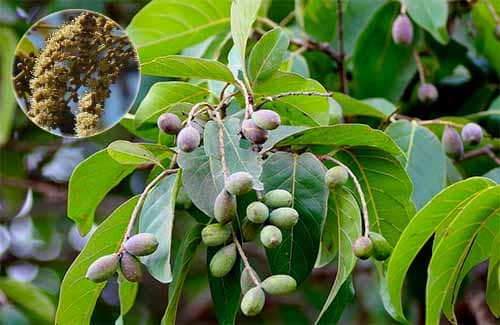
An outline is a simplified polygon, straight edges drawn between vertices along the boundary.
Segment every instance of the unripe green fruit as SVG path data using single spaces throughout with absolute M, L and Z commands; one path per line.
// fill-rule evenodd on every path
M 476 145 L 481 143 L 483 138 L 483 133 L 481 128 L 478 124 L 474 123 L 468 123 L 462 128 L 461 135 L 464 143 L 470 145 Z
M 256 285 L 252 278 L 250 274 L 251 271 L 247 268 L 245 268 L 242 272 L 240 278 L 240 285 L 242 293 L 243 294 L 247 293 L 250 289 L 256 286 Z M 254 272 L 254 276 L 260 281 L 260 279 L 258 275 Z
M 224 224 L 232 220 L 237 212 L 237 204 L 236 197 L 225 190 L 222 190 L 216 198 L 214 205 L 214 215 L 216 219 L 219 223 Z
M 254 287 L 247 292 L 243 297 L 240 307 L 244 315 L 249 316 L 255 316 L 259 314 L 262 310 L 265 303 L 265 295 L 263 291 L 260 287 Z
M 446 126 L 443 132 L 442 137 L 442 142 L 445 153 L 450 157 L 455 159 L 459 159 L 463 156 L 464 150 L 463 144 L 461 139 L 458 133 L 454 128 Z
M 263 223 L 268 219 L 269 215 L 269 210 L 267 206 L 263 203 L 259 201 L 257 201 L 250 203 L 247 207 L 246 212 L 246 216 L 251 222 L 259 224 Z
M 268 130 L 272 130 L 278 128 L 281 123 L 280 115 L 277 113 L 273 111 L 269 110 L 261 110 L 254 112 L 252 115 L 252 119 L 257 126 L 263 129 Z
M 372 255 L 376 260 L 381 261 L 386 260 L 390 255 L 392 251 L 392 247 L 384 237 L 380 234 L 374 232 L 370 232 L 369 234 L 369 238 L 371 239 L 373 246 L 373 250 Z
M 89 267 L 86 274 L 87 279 L 97 283 L 105 281 L 112 277 L 116 271 L 119 265 L 119 255 L 115 253 L 114 254 L 106 255 L 99 258 L 92 263 Z
M 120 261 L 120 265 L 121 271 L 123 275 L 128 281 L 133 282 L 137 282 L 141 280 L 143 276 L 143 269 L 142 265 L 138 259 L 134 256 L 126 252 L 124 252 L 121 257 Z
M 261 226 L 261 224 L 257 224 L 252 222 L 246 218 L 243 220 L 242 227 L 242 234 L 245 241 L 250 241 L 254 240 L 257 236 L 260 230 Z
M 495 28 L 494 34 L 497 40 L 500 41 L 500 24 L 497 24 Z
M 288 294 L 292 292 L 297 288 L 297 284 L 294 278 L 288 275 L 274 275 L 265 279 L 261 284 L 262 288 L 268 293 L 274 295 L 284 295 Z
M 279 208 L 272 211 L 270 215 L 270 222 L 276 226 L 285 229 L 289 229 L 293 227 L 298 221 L 299 215 L 295 209 L 287 207 L 282 207 L 284 208 Z
M 280 189 L 276 189 L 269 192 L 265 194 L 263 201 L 264 201 L 264 204 L 270 208 L 274 208 L 289 207 L 292 205 L 293 199 L 292 195 L 288 191 Z
M 247 193 L 252 190 L 253 186 L 253 176 L 247 172 L 235 172 L 228 177 L 226 184 L 226 190 L 230 193 L 236 195 L 242 195 Z
M 268 248 L 274 248 L 280 245 L 282 241 L 282 234 L 279 228 L 275 226 L 271 225 L 267 225 L 261 230 L 260 235 L 260 239 L 263 245 Z
M 252 119 L 245 119 L 242 123 L 242 133 L 246 139 L 255 144 L 262 144 L 266 141 L 268 136 L 268 132 L 267 131 L 263 129 L 258 127 Z
M 325 177 L 325 182 L 329 188 L 333 189 L 334 188 L 338 186 L 344 185 L 347 181 L 349 177 L 349 175 L 345 167 L 341 166 L 336 166 L 332 168 L 331 168 L 326 172 Z
M 354 243 L 352 247 L 355 256 L 359 258 L 364 260 L 370 258 L 373 252 L 373 244 L 370 238 L 368 237 L 362 236 L 357 239 Z
M 224 247 L 220 248 L 212 258 L 209 266 L 211 274 L 215 277 L 219 278 L 223 277 L 230 272 L 234 265 L 237 257 L 235 244 L 231 244 Z
M 159 116 L 157 123 L 158 127 L 161 131 L 162 131 L 168 134 L 176 134 L 181 130 L 182 126 L 182 122 L 178 116 L 174 114 L 170 113 L 165 113 Z
M 151 254 L 156 251 L 157 247 L 158 247 L 159 243 L 155 235 L 148 233 L 141 233 L 131 237 L 126 241 L 124 245 L 124 249 L 129 253 L 135 256 L 146 256 Z
M 406 14 L 400 14 L 394 21 L 392 28 L 392 37 L 395 44 L 402 45 L 408 45 L 412 43 L 413 37 L 413 26 L 410 20 Z
M 204 227 L 201 233 L 203 243 L 209 246 L 216 246 L 224 244 L 231 236 L 231 230 L 227 225 L 223 225 L 219 223 L 214 223 L 216 224 L 211 224 Z
M 418 97 L 421 102 L 428 104 L 434 102 L 438 99 L 438 93 L 437 89 L 433 84 L 429 83 L 425 83 L 421 85 L 420 86 L 418 90 Z
M 181 188 L 178 193 L 176 199 L 176 206 L 180 208 L 187 209 L 188 209 L 192 206 L 192 202 L 190 198 L 183 188 Z
M 180 150 L 184 151 L 185 152 L 191 152 L 198 148 L 201 140 L 199 131 L 195 128 L 191 126 L 187 126 L 180 131 L 177 137 L 177 144 Z

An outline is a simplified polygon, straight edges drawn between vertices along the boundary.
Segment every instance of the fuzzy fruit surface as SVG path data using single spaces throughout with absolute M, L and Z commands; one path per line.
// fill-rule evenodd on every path
M 212 258 L 209 265 L 210 270 L 211 274 L 215 277 L 220 278 L 224 276 L 230 272 L 234 265 L 236 260 L 237 254 L 235 244 L 231 244 L 224 247 L 220 248 Z
M 116 271 L 119 265 L 119 258 L 118 254 L 114 253 L 115 254 L 106 255 L 99 258 L 90 265 L 87 271 L 86 276 L 87 279 L 97 283 L 105 281 L 112 277 Z
M 253 186 L 253 176 L 247 172 L 243 172 L 239 171 L 241 172 L 236 172 L 230 175 L 227 180 L 226 186 L 226 190 L 230 193 L 236 195 L 242 195 L 247 193 L 252 190 Z
M 155 235 L 148 233 L 141 233 L 135 235 L 131 237 L 125 242 L 124 247 L 127 252 L 135 256 L 146 256 L 151 254 L 156 251 L 157 247 L 158 247 L 159 243 Z
M 242 132 L 245 138 L 251 142 L 255 144 L 262 144 L 267 140 L 268 136 L 268 132 L 264 129 L 258 127 L 252 119 L 245 119 L 242 123 Z
M 345 167 L 341 166 L 336 166 L 332 168 L 331 168 L 326 172 L 325 177 L 325 182 L 329 188 L 334 188 L 343 185 L 348 181 L 349 175 Z
M 352 247 L 354 255 L 359 258 L 364 260 L 370 258 L 373 252 L 373 244 L 370 238 L 368 237 L 362 236 L 362 237 L 357 238 Z
M 224 224 L 232 220 L 237 212 L 237 204 L 236 197 L 232 194 L 226 191 L 227 190 L 222 190 L 216 198 L 214 205 L 214 215 L 216 219 L 219 223 Z
M 478 124 L 474 123 L 468 123 L 462 128 L 461 135 L 464 143 L 470 145 L 476 145 L 481 143 L 483 138 L 483 133 L 481 128 Z
M 255 287 L 256 285 L 252 278 L 250 274 L 251 271 L 246 267 L 245 268 L 242 272 L 240 278 L 240 286 L 243 294 L 247 293 L 250 289 Z M 260 279 L 258 275 L 254 272 L 254 276 L 260 281 Z
M 201 233 L 203 243 L 208 246 L 216 246 L 224 244 L 231 236 L 231 230 L 227 225 L 223 225 L 219 223 L 214 223 L 204 227 Z
M 257 126 L 263 129 L 268 130 L 272 130 L 278 128 L 281 123 L 280 115 L 277 113 L 271 110 L 261 110 L 254 112 L 252 115 L 252 119 Z
M 121 271 L 123 275 L 128 281 L 133 282 L 137 282 L 141 280 L 143 276 L 143 270 L 142 265 L 138 259 L 134 256 L 126 252 L 122 254 L 120 261 L 120 265 Z
M 264 195 L 264 204 L 269 207 L 272 208 L 290 207 L 292 205 L 293 199 L 292 195 L 288 191 L 280 189 L 270 191 Z
M 295 280 L 292 276 L 281 274 L 283 275 L 274 275 L 267 278 L 263 281 L 261 285 L 264 290 L 268 293 L 274 295 L 285 295 L 290 293 L 295 290 L 297 285 Z
M 265 295 L 263 290 L 259 287 L 255 287 L 251 289 L 243 296 L 240 307 L 244 315 L 249 316 L 255 316 L 259 314 L 262 310 L 264 306 L 265 302 Z
M 199 131 L 195 128 L 191 126 L 187 126 L 180 131 L 177 137 L 177 144 L 180 150 L 187 152 L 191 152 L 198 148 L 200 144 L 201 140 Z
M 412 43 L 413 37 L 413 26 L 409 18 L 404 14 L 400 14 L 395 20 L 392 27 L 392 37 L 395 43 L 399 45 L 408 45 Z
M 255 239 L 259 233 L 260 230 L 262 225 L 251 222 L 249 219 L 245 218 L 243 221 L 242 226 L 242 234 L 245 241 L 251 241 Z
M 464 146 L 459 134 L 454 128 L 446 126 L 443 132 L 442 137 L 442 141 L 443 147 L 445 152 L 450 158 L 459 159 L 463 156 L 464 150 Z
M 422 102 L 428 104 L 435 102 L 438 98 L 438 93 L 437 89 L 433 84 L 429 83 L 425 83 L 421 85 L 420 86 L 418 90 L 418 99 Z
M 250 203 L 247 207 L 246 212 L 246 216 L 251 222 L 259 224 L 263 223 L 268 219 L 269 215 L 269 210 L 267 206 L 263 203 L 259 201 L 257 201 Z
M 370 238 L 373 244 L 373 250 L 372 255 L 376 260 L 381 261 L 386 260 L 390 255 L 392 251 L 392 247 L 391 246 L 388 242 L 383 236 L 379 234 L 374 232 L 370 232 L 369 234 L 369 238 Z
M 260 239 L 263 245 L 268 248 L 275 248 L 281 244 L 282 240 L 282 234 L 281 230 L 277 227 L 273 225 L 267 225 L 261 230 L 260 235 Z
M 297 211 L 295 209 L 287 207 L 284 207 L 273 210 L 270 215 L 270 222 L 274 225 L 281 228 L 285 229 L 289 229 L 293 227 L 298 221 L 299 216 Z
M 178 116 L 174 114 L 170 113 L 165 113 L 159 116 L 157 123 L 159 129 L 165 133 L 174 135 L 176 134 L 181 130 L 182 126 L 182 122 Z

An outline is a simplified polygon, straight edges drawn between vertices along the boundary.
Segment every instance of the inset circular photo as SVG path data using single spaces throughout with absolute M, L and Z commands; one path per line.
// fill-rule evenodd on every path
M 116 22 L 101 14 L 85 10 L 64 10 L 47 16 L 35 23 L 21 39 L 16 49 L 13 67 L 13 83 L 18 103 L 30 120 L 43 129 L 59 136 L 84 138 L 98 134 L 116 125 L 130 109 L 138 92 L 140 81 L 140 66 L 136 50 L 123 29 Z

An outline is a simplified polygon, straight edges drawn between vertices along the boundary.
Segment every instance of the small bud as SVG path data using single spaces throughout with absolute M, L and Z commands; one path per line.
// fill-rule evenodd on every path
M 134 256 L 126 252 L 124 252 L 121 257 L 120 261 L 120 265 L 121 271 L 123 275 L 128 281 L 133 282 L 137 282 L 141 280 L 143 275 L 143 270 L 142 265 L 138 259 Z
M 359 258 L 364 260 L 369 258 L 372 254 L 373 250 L 373 244 L 370 238 L 368 237 L 362 236 L 357 239 L 354 243 L 352 247 L 355 256 Z
M 99 258 L 92 263 L 89 267 L 86 274 L 87 279 L 97 283 L 105 281 L 112 277 L 116 271 L 118 267 L 119 263 L 119 258 L 118 254 L 114 253 L 115 254 L 106 255 Z
M 185 152 L 191 152 L 198 148 L 200 144 L 201 138 L 200 139 L 200 134 L 197 129 L 191 126 L 187 126 L 180 131 L 177 137 L 177 144 L 180 149 L 181 150 Z
M 276 189 L 269 192 L 265 194 L 264 199 L 264 204 L 271 208 L 289 207 L 292 205 L 293 199 L 292 195 L 288 191 L 280 189 Z
M 500 24 L 497 24 L 495 28 L 494 34 L 497 40 L 500 41 Z
M 242 122 L 242 132 L 244 137 L 251 142 L 255 144 L 262 144 L 266 141 L 268 136 L 268 132 L 267 131 L 263 129 L 258 127 L 252 119 L 247 119 Z
M 392 27 L 392 37 L 394 42 L 399 45 L 408 45 L 412 43 L 413 35 L 413 26 L 409 18 L 404 14 L 400 14 L 395 20 Z
M 176 134 L 181 130 L 182 126 L 182 122 L 178 116 L 174 114 L 170 113 L 165 113 L 159 116 L 157 123 L 158 127 L 161 131 L 162 131 L 168 134 Z
M 325 177 L 325 182 L 330 189 L 332 189 L 338 186 L 344 185 L 347 181 L 349 177 L 349 175 L 345 167 L 341 166 L 336 166 L 332 168 L 331 168 L 326 172 Z
M 272 211 L 270 215 L 270 222 L 278 227 L 285 229 L 289 229 L 293 227 L 298 221 L 299 216 L 297 211 L 295 209 L 287 207 L 282 207 L 284 208 L 279 208 Z
M 446 126 L 443 132 L 442 137 L 442 142 L 445 153 L 450 157 L 455 159 L 459 159 L 463 156 L 464 150 L 463 144 L 461 139 L 458 133 L 454 128 Z
M 223 277 L 230 272 L 234 265 L 237 257 L 235 244 L 231 244 L 224 247 L 220 248 L 212 258 L 209 266 L 211 274 L 215 277 L 219 278 Z
M 237 209 L 237 204 L 236 197 L 232 194 L 228 193 L 226 190 L 222 190 L 216 198 L 214 205 L 214 215 L 216 219 L 219 223 L 224 224 L 232 220 L 235 215 L 236 217 Z
M 268 293 L 272 295 L 284 295 L 288 294 L 292 292 L 297 288 L 297 284 L 294 278 L 288 275 L 280 274 L 282 275 L 274 275 L 267 278 L 261 283 L 262 288 Z
M 224 244 L 231 236 L 231 230 L 227 225 L 223 225 L 219 223 L 214 223 L 204 227 L 201 233 L 202 240 L 205 245 L 210 246 L 216 246 Z
M 273 111 L 269 110 L 261 110 L 257 111 L 252 114 L 252 118 L 255 124 L 259 127 L 266 130 L 272 130 L 278 128 L 281 123 L 280 115 L 277 113 Z
M 246 212 L 246 216 L 251 222 L 255 223 L 260 224 L 265 222 L 269 216 L 269 210 L 267 206 L 263 203 L 259 201 L 257 201 L 250 203 L 247 207 Z
M 418 90 L 418 99 L 422 102 L 428 104 L 429 104 L 436 101 L 438 97 L 438 92 L 436 88 L 433 84 L 429 83 L 425 83 L 421 85 L 420 86 Z
M 256 285 L 252 278 L 250 274 L 251 271 L 247 268 L 245 268 L 242 272 L 240 278 L 240 285 L 242 293 L 242 294 L 246 294 L 250 289 L 256 286 Z M 254 270 L 254 275 L 260 282 L 260 279 L 258 275 L 257 275 Z
M 242 195 L 247 193 L 252 190 L 253 186 L 253 176 L 246 172 L 235 172 L 228 177 L 226 185 L 226 190 L 230 193 L 236 195 Z
M 265 295 L 263 291 L 260 287 L 254 287 L 247 292 L 243 297 L 240 307 L 244 315 L 249 316 L 255 316 L 259 314 L 262 310 L 265 303 Z
M 251 241 L 255 239 L 259 233 L 260 230 L 262 225 L 261 224 L 257 224 L 252 222 L 246 218 L 245 218 L 242 223 L 242 229 L 241 229 L 243 237 L 245 241 Z
M 279 228 L 275 226 L 271 225 L 267 225 L 261 230 L 260 235 L 260 239 L 263 245 L 268 248 L 274 248 L 280 245 L 282 241 L 282 234 Z
M 390 255 L 392 251 L 392 247 L 391 246 L 385 238 L 380 234 L 374 232 L 370 232 L 369 234 L 369 238 L 371 239 L 373 246 L 373 250 L 372 255 L 376 260 L 381 261 L 386 260 Z
M 483 138 L 483 133 L 481 128 L 478 124 L 474 123 L 468 123 L 462 128 L 461 135 L 464 143 L 470 145 L 476 145 L 481 143 Z
M 130 238 L 126 241 L 124 245 L 124 249 L 129 253 L 135 256 L 146 256 L 151 254 L 156 251 L 157 247 L 158 247 L 159 243 L 155 235 L 148 233 L 142 233 L 135 235 Z

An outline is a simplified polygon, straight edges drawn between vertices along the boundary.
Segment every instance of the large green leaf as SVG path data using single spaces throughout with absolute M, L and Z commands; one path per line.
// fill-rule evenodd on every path
M 232 83 L 234 80 L 232 73 L 226 66 L 218 61 L 192 57 L 177 55 L 170 55 L 168 56 L 158 57 L 151 61 L 141 64 L 141 72 L 148 75 L 168 77 L 188 78 L 192 78 L 216 80 Z
M 448 42 L 447 26 L 448 14 L 448 4 L 446 0 L 403 0 L 401 1 L 407 5 L 407 11 L 411 18 L 419 25 L 430 33 L 438 41 L 444 44 Z
M 4 278 L 0 278 L 0 291 L 12 302 L 34 315 L 38 320 L 44 324 L 48 324 L 53 323 L 55 312 L 55 307 L 52 301 L 38 288 L 31 283 L 18 281 L 8 278 L 2 277 Z
M 130 311 L 134 304 L 137 294 L 139 286 L 138 282 L 133 282 L 127 281 L 121 273 L 118 276 L 118 283 L 119 287 L 118 291 L 120 303 L 120 317 L 116 320 L 115 325 L 121 325 L 125 324 L 125 318 L 126 314 Z
M 338 266 L 335 281 L 316 321 L 316 324 L 332 324 L 331 320 L 328 316 L 333 313 L 329 310 L 337 308 L 334 303 L 345 282 L 347 281 L 355 266 L 358 258 L 353 254 L 352 247 L 353 243 L 361 234 L 361 217 L 359 207 L 353 195 L 347 190 L 342 188 L 330 191 L 330 196 L 328 202 L 328 210 L 327 217 L 323 231 L 323 240 L 325 233 L 333 237 L 332 243 L 338 250 Z M 322 240 L 322 246 L 326 241 Z M 334 221 L 329 223 L 330 219 Z M 327 229 L 328 225 L 332 227 Z
M 480 231 L 484 229 L 485 225 L 494 218 L 500 218 L 500 203 L 498 199 L 500 196 L 500 186 L 497 185 L 486 189 L 470 200 L 457 214 L 448 227 L 448 233 L 446 239 L 440 242 L 434 251 L 428 269 L 428 277 L 426 289 L 426 324 L 439 324 L 441 310 L 443 306 L 447 293 L 453 290 L 460 272 Z
M 489 178 L 493 180 L 498 184 L 500 183 L 500 167 L 497 167 L 484 174 L 483 177 Z
M 388 115 L 383 112 L 369 104 L 362 101 L 360 101 L 349 96 L 341 93 L 335 92 L 333 95 L 333 99 L 341 106 L 343 115 L 346 116 L 370 116 L 380 118 L 384 118 Z
M 84 235 L 89 232 L 93 224 L 95 211 L 98 205 L 109 191 L 117 185 L 128 175 L 133 172 L 136 166 L 124 165 L 120 164 L 110 157 L 106 149 L 104 149 L 92 155 L 83 161 L 74 169 L 69 182 L 68 205 L 68 217 L 75 222 L 81 234 Z
M 446 158 L 441 143 L 435 135 L 426 128 L 418 125 L 415 121 L 411 122 L 407 121 L 399 121 L 391 124 L 386 130 L 386 133 L 393 138 L 406 155 L 406 161 L 404 165 L 412 181 L 414 189 L 413 194 L 413 200 L 418 210 L 424 205 L 446 186 Z
M 10 137 L 11 124 L 15 113 L 15 100 L 12 82 L 12 62 L 16 45 L 16 35 L 12 30 L 5 28 L 0 28 L 0 42 L 2 45 L 2 49 L 0 52 L 0 128 L 0 146 L 4 144 Z
M 454 184 L 445 189 L 437 195 L 420 210 L 410 222 L 404 231 L 395 247 L 388 264 L 387 273 L 388 293 L 398 316 L 403 320 L 404 314 L 400 297 L 405 276 L 412 262 L 425 244 L 440 227 L 446 226 L 462 207 L 481 191 L 495 184 L 486 178 L 470 178 Z
M 412 53 L 411 47 L 396 45 L 393 41 L 391 36 L 392 24 L 394 20 L 399 14 L 399 5 L 395 2 L 390 2 L 385 5 L 376 12 L 372 17 L 368 25 L 363 31 L 357 40 L 353 58 L 354 69 L 353 74 L 355 94 L 357 98 L 378 97 L 382 97 L 392 101 L 397 101 L 400 97 L 415 73 L 416 67 Z M 368 51 L 366 45 L 370 44 Z
M 135 143 L 123 140 L 118 140 L 111 143 L 107 148 L 108 154 L 116 161 L 121 164 L 128 165 L 138 165 L 146 163 L 160 164 L 155 155 L 144 146 L 138 143 Z
M 144 126 L 144 124 L 155 126 L 158 118 L 163 112 L 178 112 L 180 109 L 185 111 L 190 109 L 190 106 L 185 107 L 181 107 L 175 104 L 186 103 L 196 103 L 204 100 L 210 91 L 206 88 L 185 82 L 160 82 L 153 85 L 146 96 L 138 107 L 135 117 L 135 127 L 139 129 Z
M 274 274 L 289 274 L 300 284 L 305 280 L 313 268 L 319 249 L 319 239 L 321 235 L 321 228 L 326 214 L 328 190 L 324 181 L 325 167 L 312 153 L 305 153 L 300 155 L 282 152 L 278 152 L 267 159 L 264 165 L 262 176 L 265 192 L 275 189 L 284 189 L 292 193 L 294 199 L 293 206 L 299 213 L 299 220 L 292 230 L 283 230 L 283 241 L 277 248 L 267 250 L 271 269 Z
M 496 26 L 496 23 L 494 18 L 489 10 L 485 1 L 479 1 L 473 8 L 472 15 L 475 31 L 474 44 L 478 52 L 485 56 L 488 61 L 496 71 L 499 76 L 500 74 L 500 60 L 498 60 L 498 54 L 500 50 L 500 43 L 493 33 Z M 500 2 L 496 1 L 489 1 L 498 14 L 500 11 Z
M 272 102 L 264 104 L 264 107 L 277 111 L 281 116 L 283 122 L 287 124 L 296 125 L 307 125 L 311 126 L 322 125 L 327 125 L 329 121 L 329 106 L 327 98 L 315 96 L 290 96 L 279 98 Z M 254 91 L 257 98 L 270 96 L 293 91 L 313 91 L 322 93 L 326 92 L 323 86 L 315 80 L 305 78 L 298 74 L 282 72 L 278 71 L 269 78 L 256 84 Z
M 500 232 L 497 232 L 494 242 L 491 248 L 491 253 L 489 262 L 487 282 L 486 295 L 486 300 L 491 311 L 497 318 L 500 316 L 500 295 L 498 294 L 500 291 L 500 250 L 497 248 L 500 247 Z
M 62 282 L 60 292 L 59 303 L 56 314 L 56 324 L 64 325 L 69 324 L 89 324 L 97 300 L 106 283 L 95 283 L 86 279 L 85 275 L 90 264 L 100 257 L 117 252 L 125 235 L 126 230 L 133 210 L 138 200 L 138 197 L 134 197 L 121 205 L 97 228 L 85 246 L 66 273 Z
M 252 26 L 256 19 L 261 4 L 261 0 L 235 0 L 231 2 L 231 32 L 234 44 L 238 50 L 243 67 L 246 66 L 245 62 L 247 41 L 252 30 Z
M 141 260 L 146 266 L 150 274 L 160 282 L 166 283 L 171 282 L 172 278 L 170 262 L 172 233 L 174 218 L 176 196 L 180 183 L 181 176 L 177 173 L 167 177 L 160 181 L 156 187 L 148 194 L 141 210 L 139 226 L 139 233 L 151 233 L 155 235 L 159 242 L 157 250 L 152 254 L 141 258 Z
M 226 0 L 193 0 L 188 2 L 175 0 L 154 0 L 145 6 L 135 15 L 127 29 L 128 34 L 138 50 L 140 58 L 143 62 L 149 61 L 157 57 L 177 53 L 183 49 L 200 42 L 227 29 L 229 25 L 229 14 L 230 2 Z
M 175 260 L 173 272 L 173 279 L 169 287 L 168 298 L 168 304 L 162 319 L 162 324 L 166 325 L 169 324 L 175 324 L 178 306 L 181 296 L 183 285 L 188 273 L 190 265 L 195 253 L 201 242 L 201 231 L 203 227 L 202 225 L 196 225 L 184 236 L 177 254 Z
M 264 80 L 270 76 L 279 69 L 285 57 L 289 44 L 289 38 L 279 27 L 264 34 L 260 40 L 253 47 L 249 57 L 248 70 L 249 80 L 254 83 L 258 80 Z

